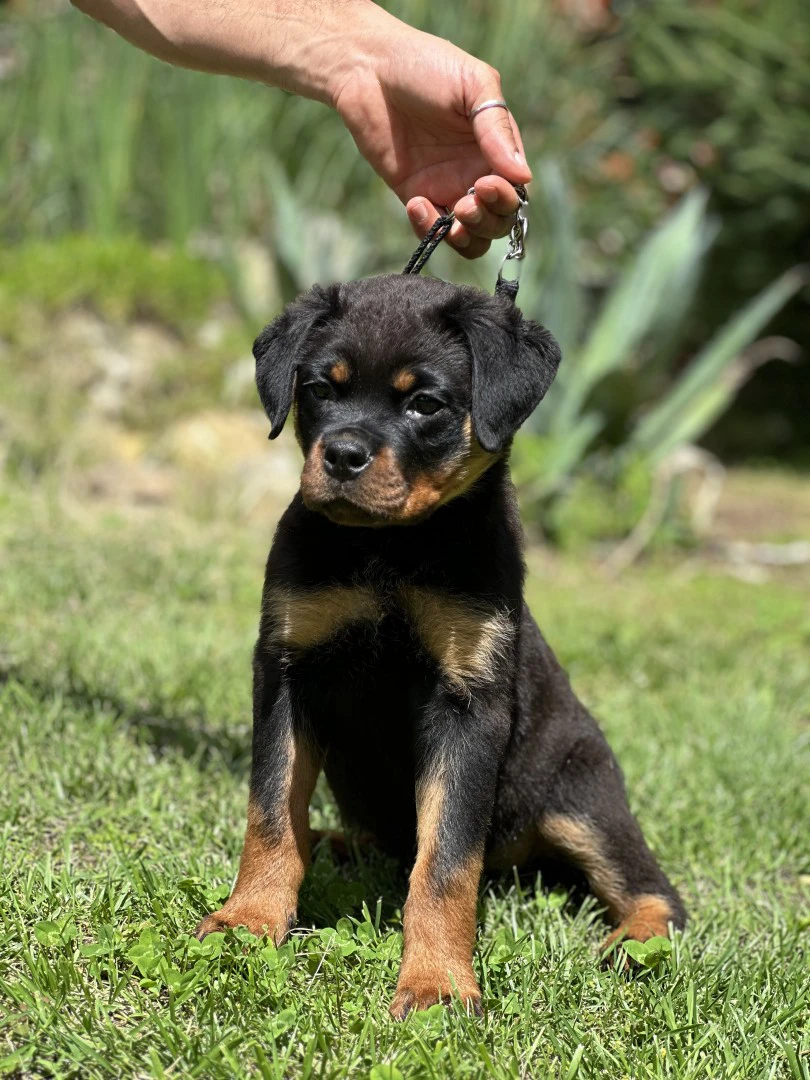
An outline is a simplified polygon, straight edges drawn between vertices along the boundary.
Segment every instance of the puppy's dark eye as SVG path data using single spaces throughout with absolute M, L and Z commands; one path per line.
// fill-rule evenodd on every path
M 319 381 L 305 384 L 305 389 L 314 397 L 319 400 L 327 400 L 334 397 L 334 391 L 331 385 L 326 382 Z
M 409 401 L 407 408 L 408 411 L 420 415 L 433 415 L 443 407 L 443 402 L 436 398 L 426 394 L 419 394 Z

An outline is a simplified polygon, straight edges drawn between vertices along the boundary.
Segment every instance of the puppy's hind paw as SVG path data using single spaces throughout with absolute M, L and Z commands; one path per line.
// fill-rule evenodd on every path
M 607 967 L 614 967 L 619 956 L 618 965 L 623 971 L 635 966 L 635 962 L 620 946 L 623 940 L 645 942 L 654 937 L 670 937 L 670 924 L 679 927 L 683 925 L 683 916 L 676 912 L 667 900 L 661 896 L 649 894 L 636 897 L 624 915 L 618 927 L 605 939 L 600 948 L 601 964 Z

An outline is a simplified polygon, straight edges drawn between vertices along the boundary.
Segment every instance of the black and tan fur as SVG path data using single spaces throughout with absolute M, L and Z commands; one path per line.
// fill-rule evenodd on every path
M 653 858 L 627 805 L 620 770 L 598 726 L 577 698 L 523 601 L 522 533 L 506 461 L 513 434 L 546 393 L 560 360 L 557 346 L 549 332 L 523 318 L 508 301 L 431 279 L 397 276 L 311 290 L 264 331 L 255 344 L 259 392 L 276 436 L 292 407 L 305 460 L 301 488 L 279 525 L 267 565 L 259 639 L 254 659 L 254 744 L 248 828 L 237 885 L 224 907 L 201 922 L 198 935 L 238 924 L 281 942 L 296 918 L 296 899 L 309 855 L 308 801 L 323 768 L 346 823 L 413 867 L 404 915 L 404 954 L 391 1012 L 398 1018 L 457 993 L 472 1009 L 480 1009 L 480 993 L 472 965 L 477 895 L 482 870 L 526 866 L 545 854 L 565 858 L 581 868 L 618 932 L 641 940 L 685 923 L 681 901 Z

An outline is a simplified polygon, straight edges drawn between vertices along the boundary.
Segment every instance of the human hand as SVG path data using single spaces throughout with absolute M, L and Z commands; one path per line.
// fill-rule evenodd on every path
M 405 203 L 414 230 L 423 237 L 445 205 L 457 214 L 447 241 L 468 258 L 478 257 L 488 249 L 490 240 L 507 234 L 519 202 L 510 181 L 526 184 L 531 178 L 516 124 L 505 108 L 486 109 L 470 121 L 470 112 L 483 102 L 503 97 L 498 72 L 449 43 L 408 26 L 368 0 L 230 0 L 225 4 L 214 0 L 73 0 L 75 5 L 142 48 L 170 62 L 202 70 L 253 78 L 335 106 L 364 157 Z M 473 185 L 477 194 L 466 195 Z
M 334 94 L 334 104 L 364 157 L 406 205 L 407 213 L 417 235 L 424 236 L 445 206 L 454 210 L 456 218 L 446 240 L 464 256 L 472 259 L 487 252 L 491 240 L 508 235 L 519 202 L 511 182 L 526 184 L 531 178 L 517 126 L 507 109 L 488 108 L 469 120 L 470 111 L 485 101 L 503 97 L 497 71 L 445 41 L 416 30 L 386 16 L 386 21 L 366 38 L 366 53 Z M 475 195 L 466 194 L 474 185 Z

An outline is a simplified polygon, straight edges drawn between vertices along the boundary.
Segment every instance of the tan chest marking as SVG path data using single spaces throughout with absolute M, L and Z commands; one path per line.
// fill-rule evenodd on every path
M 448 678 L 457 683 L 488 681 L 494 678 L 496 663 L 505 653 L 515 631 L 505 613 L 477 607 L 469 602 L 430 589 L 408 586 L 399 590 L 398 598 L 424 648 Z M 305 650 L 326 642 L 356 623 L 380 621 L 393 598 L 381 598 L 369 586 L 334 586 L 305 590 L 278 588 L 270 591 L 265 601 L 265 613 L 270 625 L 270 638 L 273 643 L 294 649 Z
M 383 613 L 376 595 L 370 588 L 359 586 L 336 586 L 307 590 L 273 589 L 265 600 L 266 613 L 270 621 L 272 642 L 292 648 L 307 649 L 327 641 L 351 625 L 365 621 L 377 622 Z
M 450 680 L 463 684 L 472 681 L 491 681 L 495 676 L 496 661 L 505 655 L 513 635 L 513 627 L 506 613 L 478 608 L 468 602 L 432 590 L 415 587 L 405 587 L 402 591 L 404 605 L 423 646 Z

